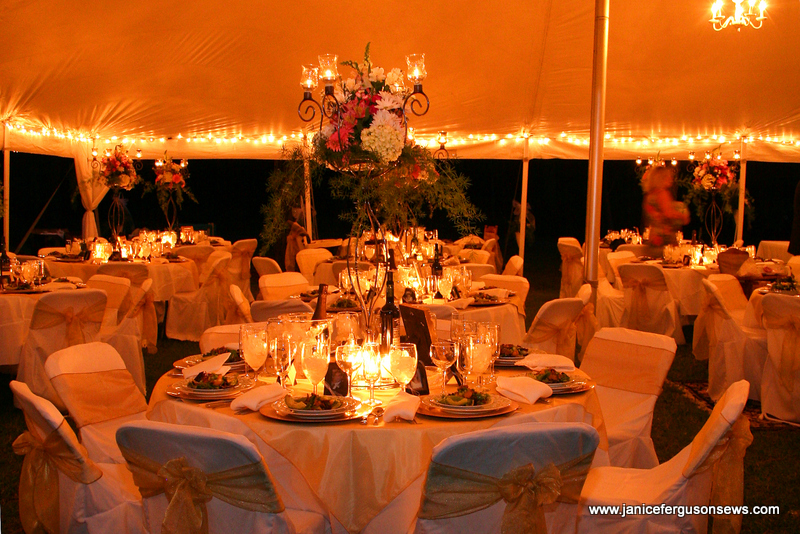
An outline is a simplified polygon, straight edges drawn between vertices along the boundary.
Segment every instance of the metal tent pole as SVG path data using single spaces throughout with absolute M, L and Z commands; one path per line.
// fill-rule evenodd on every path
M 736 221 L 736 229 L 735 240 L 743 240 L 744 215 L 746 194 L 745 195 L 746 181 L 747 158 L 746 149 L 746 144 L 742 138 L 740 141 L 740 153 L 741 159 L 740 170 L 738 207 Z
M 520 216 L 519 239 L 518 247 L 520 256 L 524 262 L 525 254 L 526 224 L 527 208 L 528 179 L 529 173 L 529 141 L 527 138 L 524 143 L 522 169 L 522 186 L 521 195 Z

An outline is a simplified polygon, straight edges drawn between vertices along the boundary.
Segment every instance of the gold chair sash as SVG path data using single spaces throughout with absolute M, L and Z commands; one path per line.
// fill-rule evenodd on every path
M 157 351 L 158 324 L 155 306 L 155 295 L 152 289 L 149 289 L 128 312 L 128 317 L 134 318 L 142 312 L 142 326 L 143 324 L 142 338 L 145 340 L 148 352 L 153 353 Z
M 535 327 L 525 335 L 524 341 L 530 343 L 540 343 L 556 338 L 556 353 L 562 355 L 569 357 L 574 359 L 574 345 L 570 348 L 570 340 L 572 336 L 575 322 L 571 322 L 561 326 L 542 320 L 538 320 Z
M 599 324 L 595 314 L 595 306 L 590 302 L 584 306 L 580 314 L 576 318 L 575 323 L 577 330 L 577 340 L 581 348 L 579 355 L 581 361 L 589 343 L 599 329 Z
M 40 533 L 57 534 L 60 530 L 59 499 L 59 482 L 58 471 L 62 472 L 73 481 L 85 484 L 91 483 L 102 477 L 102 471 L 86 457 L 85 450 L 83 456 L 70 447 L 56 428 L 42 441 L 28 431 L 23 432 L 13 443 L 13 450 L 18 455 L 24 455 L 19 490 L 19 509 L 21 522 L 26 533 Z
M 746 416 L 740 415 L 728 432 L 718 443 L 703 463 L 694 473 L 700 473 L 713 468 L 711 501 L 711 505 L 719 507 L 730 506 L 741 506 L 743 502 L 743 461 L 746 450 L 753 441 L 749 420 Z M 714 514 L 712 534 L 738 534 L 741 529 L 741 514 L 733 515 Z
M 87 323 L 101 323 L 105 312 L 106 302 L 102 300 L 84 307 L 76 313 L 72 306 L 60 310 L 40 301 L 37 305 L 31 321 L 30 328 L 35 330 L 53 327 L 66 322 L 66 338 L 67 346 L 81 344 L 86 342 L 83 330 L 83 326 Z
M 503 499 L 507 504 L 502 518 L 501 529 L 502 534 L 545 534 L 547 529 L 542 505 L 558 501 L 572 503 L 577 503 L 594 455 L 593 451 L 558 466 L 550 463 L 537 474 L 532 464 L 514 468 L 499 479 L 490 476 L 434 462 L 429 469 L 418 516 L 423 519 L 446 519 L 470 514 L 488 508 Z
M 231 251 L 232 257 L 230 264 L 234 264 L 239 263 L 239 279 L 244 280 L 250 280 L 250 262 L 252 257 L 252 253 L 249 250 L 233 247 Z
M 147 411 L 147 403 L 127 369 L 115 369 L 100 372 L 86 373 L 72 373 L 57 375 L 50 380 L 62 399 L 69 399 L 68 408 L 79 428 L 80 427 Z
M 562 275 L 560 291 L 560 298 L 571 298 L 575 296 L 577 292 L 576 288 L 583 279 L 583 265 L 581 262 L 582 254 L 576 254 L 562 253 Z
M 794 382 L 800 368 L 800 317 L 795 316 L 771 317 L 764 315 L 764 323 L 767 328 L 784 330 L 785 336 L 782 343 L 779 375 L 782 384 L 789 392 L 793 392 L 794 388 Z
M 624 289 L 632 289 L 633 292 L 629 317 L 629 328 L 634 329 L 641 329 L 640 325 L 644 325 L 649 322 L 651 316 L 651 312 L 647 298 L 646 290 L 649 289 L 656 291 L 665 291 L 668 289 L 664 278 L 639 279 L 620 275 Z
M 162 525 L 162 533 L 167 534 L 208 534 L 208 519 L 206 503 L 215 497 L 233 506 L 250 511 L 268 513 L 281 513 L 285 508 L 263 463 L 257 462 L 209 474 L 190 466 L 184 457 L 173 459 L 163 465 L 121 445 L 120 449 L 127 462 L 135 483 L 144 499 L 164 493 L 169 502 Z
M 724 319 L 727 313 L 715 297 L 708 296 L 703 308 L 697 318 L 694 327 L 693 352 L 697 360 L 707 360 L 712 352 L 714 351 L 718 341 L 716 329 L 717 319 Z

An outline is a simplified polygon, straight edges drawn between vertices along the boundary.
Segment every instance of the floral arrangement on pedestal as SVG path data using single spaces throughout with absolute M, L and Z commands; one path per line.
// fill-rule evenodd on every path
M 285 148 L 284 158 L 287 162 L 271 174 L 268 182 L 269 204 L 263 208 L 265 224 L 262 234 L 263 249 L 267 249 L 287 231 L 286 214 L 299 204 L 305 193 L 306 177 L 315 185 L 320 185 L 327 170 L 336 172 L 328 180 L 334 198 L 350 200 L 354 207 L 352 211 L 341 213 L 340 217 L 352 223 L 352 235 L 358 235 L 370 225 L 368 212 L 372 211 L 380 224 L 386 229 L 398 232 L 407 227 L 417 225 L 419 219 L 442 209 L 460 232 L 470 233 L 472 224 L 481 218 L 479 211 L 467 198 L 468 179 L 455 171 L 451 162 L 434 158 L 433 154 L 408 138 L 406 118 L 404 111 L 410 92 L 404 85 L 404 72 L 397 68 L 387 71 L 373 65 L 367 44 L 363 62 L 345 61 L 340 64 L 352 68 L 352 75 L 346 79 L 338 78 L 332 92 L 339 106 L 333 106 L 313 138 L 309 134 L 304 145 Z
M 108 222 L 112 235 L 115 240 L 122 232 L 125 224 L 125 210 L 123 201 L 121 197 L 121 190 L 131 191 L 141 180 L 137 172 L 138 163 L 131 159 L 122 145 L 117 145 L 112 152 L 108 149 L 99 162 L 95 158 L 92 162 L 93 172 L 93 179 L 97 182 L 110 188 L 113 192 L 108 217 Z
M 155 191 L 159 205 L 167 220 L 168 229 L 173 230 L 176 226 L 178 212 L 181 208 L 185 196 L 197 203 L 197 199 L 185 184 L 189 176 L 186 160 L 181 160 L 180 164 L 174 162 L 170 156 L 165 151 L 164 158 L 156 160 L 153 169 L 156 175 L 155 182 L 146 184 L 145 193 Z

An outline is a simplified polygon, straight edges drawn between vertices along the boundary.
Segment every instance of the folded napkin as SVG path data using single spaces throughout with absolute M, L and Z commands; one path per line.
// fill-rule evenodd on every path
M 231 368 L 224 365 L 231 353 L 223 353 L 190 367 L 183 369 L 182 372 L 184 378 L 192 378 L 199 374 L 199 372 L 225 374 L 221 372 L 224 368 L 226 373 Z
M 51 282 L 41 286 L 41 289 L 45 291 L 54 291 L 68 289 L 75 289 L 78 287 L 74 284 L 69 282 Z
M 534 353 L 528 355 L 521 360 L 516 362 L 515 365 L 527 367 L 532 370 L 547 368 L 554 368 L 556 371 L 565 372 L 575 371 L 575 367 L 573 361 L 564 356 L 556 354 L 550 354 Z
M 552 389 L 548 385 L 528 377 L 503 377 L 501 376 L 497 378 L 496 386 L 497 392 L 506 397 L 517 402 L 528 404 L 533 404 L 541 398 L 546 398 L 552 396 Z
M 463 298 L 454 300 L 446 303 L 449 305 L 457 309 L 465 309 L 470 305 L 474 303 L 475 299 L 471 297 Z
M 157 258 L 151 258 L 150 261 L 151 264 L 165 264 L 169 261 L 165 258 L 159 257 Z
M 420 398 L 402 391 L 401 391 L 387 403 L 383 417 L 384 422 L 390 422 L 398 418 L 409 420 L 413 420 L 420 403 Z
M 471 285 L 471 290 L 474 291 L 482 290 L 486 285 L 487 284 L 483 281 L 473 281 Z
M 230 406 L 232 410 L 241 410 L 248 409 L 252 411 L 257 411 L 263 406 L 285 397 L 288 392 L 280 384 L 275 383 L 268 385 L 254 388 L 238 397 L 233 400 Z

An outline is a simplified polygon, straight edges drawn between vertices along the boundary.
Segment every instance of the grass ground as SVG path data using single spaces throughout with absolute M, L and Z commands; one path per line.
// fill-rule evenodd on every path
M 751 506 L 762 505 L 779 505 L 781 512 L 778 516 L 747 516 L 743 518 L 742 533 L 781 533 L 800 532 L 800 429 L 781 424 L 768 427 L 753 429 L 754 440 L 745 457 L 745 488 L 744 503 Z M 709 411 L 685 392 L 684 383 L 707 381 L 707 363 L 695 361 L 691 353 L 691 328 L 687 328 L 687 344 L 679 347 L 665 387 L 655 406 L 652 435 L 660 462 L 668 460 L 689 444 L 704 423 Z M 0 373 L 0 514 L 2 532 L 6 534 L 21 533 L 17 504 L 17 491 L 22 459 L 14 455 L 11 445 L 16 437 L 25 429 L 25 423 L 20 411 L 14 408 L 8 382 L 14 377 Z M 531 265 L 526 266 L 526 277 L 532 282 L 526 305 L 529 322 L 543 303 L 557 297 L 560 280 L 558 255 L 554 247 L 535 246 L 527 256 Z M 146 372 L 148 391 L 152 389 L 157 379 L 171 367 L 173 361 L 199 351 L 197 343 L 160 340 L 158 354 L 146 356 Z

